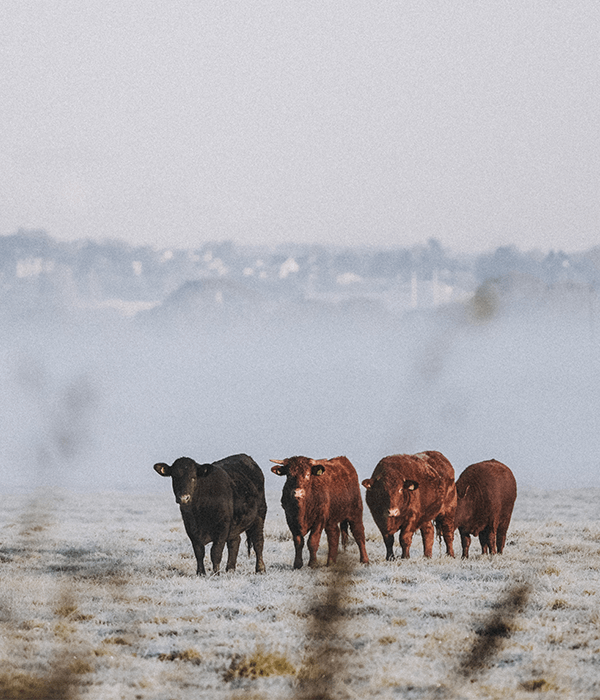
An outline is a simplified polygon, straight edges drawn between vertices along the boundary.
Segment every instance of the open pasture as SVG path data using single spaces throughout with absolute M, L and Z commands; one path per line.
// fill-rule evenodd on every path
M 368 512 L 364 515 L 371 566 L 360 566 L 354 541 L 337 567 L 292 571 L 293 547 L 276 491 L 269 494 L 264 557 L 268 573 L 255 575 L 252 560 L 241 550 L 236 573 L 196 578 L 193 553 L 172 495 L 127 493 L 4 495 L 0 512 L 0 697 L 151 700 L 214 698 L 600 698 L 600 489 L 519 492 L 503 556 L 481 556 L 479 543 L 474 540 L 469 561 L 445 558 L 436 540 L 433 560 L 423 560 L 420 537 L 415 537 L 410 561 L 385 562 L 383 541 Z M 319 559 L 325 560 L 323 536 Z

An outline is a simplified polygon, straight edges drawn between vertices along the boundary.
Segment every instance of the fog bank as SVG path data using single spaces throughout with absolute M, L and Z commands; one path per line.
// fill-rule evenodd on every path
M 145 492 L 171 488 L 152 471 L 152 464 L 186 455 L 205 463 L 240 451 L 250 454 L 267 473 L 267 489 L 281 489 L 281 481 L 269 472 L 269 459 L 301 454 L 320 458 L 346 454 L 362 478 L 369 476 L 379 459 L 388 454 L 433 449 L 442 451 L 454 465 L 457 475 L 470 463 L 493 457 L 511 466 L 520 485 L 559 489 L 600 485 L 600 441 L 596 415 L 600 393 L 599 346 L 595 305 L 487 305 L 476 299 L 466 304 L 404 314 L 377 313 L 370 306 L 344 309 L 292 305 L 274 316 L 245 309 L 243 315 L 223 321 L 186 316 L 175 319 L 147 313 L 131 318 L 89 316 L 47 320 L 39 318 L 5 324 L 0 375 L 3 399 L 0 409 L 2 472 L 5 491 L 54 486 L 84 490 L 122 489 Z

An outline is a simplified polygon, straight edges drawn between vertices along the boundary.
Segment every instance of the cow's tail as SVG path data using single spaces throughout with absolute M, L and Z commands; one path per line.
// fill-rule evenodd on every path
M 247 547 L 248 557 L 250 557 L 252 552 L 253 543 L 251 538 L 247 531 L 246 533 L 247 539 L 246 545 L 247 543 Z

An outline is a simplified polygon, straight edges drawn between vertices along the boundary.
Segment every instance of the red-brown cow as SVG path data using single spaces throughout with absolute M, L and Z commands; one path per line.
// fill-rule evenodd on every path
M 460 532 L 463 558 L 468 558 L 471 536 L 479 536 L 483 554 L 502 553 L 517 493 L 517 485 L 513 472 L 505 465 L 493 459 L 468 466 L 462 473 L 456 483 L 458 500 L 455 521 L 455 525 Z
M 366 489 L 366 502 L 376 523 L 382 534 L 386 548 L 386 560 L 394 560 L 394 535 L 398 530 L 403 559 L 408 559 L 413 536 L 416 530 L 421 530 L 425 557 L 432 557 L 434 537 L 433 520 L 445 541 L 447 555 L 453 556 L 454 520 L 457 501 L 453 466 L 440 452 L 426 451 L 413 455 L 401 454 L 385 457 L 377 465 L 371 478 L 361 482 Z
M 271 467 L 274 474 L 286 476 L 281 502 L 293 538 L 295 549 L 294 570 L 303 566 L 302 554 L 305 535 L 310 532 L 308 539 L 309 559 L 308 566 L 317 567 L 317 552 L 322 531 L 326 532 L 328 543 L 327 565 L 335 563 L 338 550 L 341 523 L 342 542 L 345 547 L 348 537 L 348 524 L 359 547 L 361 563 L 369 564 L 363 523 L 363 506 L 357 473 L 350 461 L 344 456 L 328 459 L 315 460 L 300 455 L 282 460 L 270 460 L 278 466 Z

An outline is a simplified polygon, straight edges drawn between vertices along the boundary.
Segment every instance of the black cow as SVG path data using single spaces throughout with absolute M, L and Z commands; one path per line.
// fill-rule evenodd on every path
M 187 457 L 178 458 L 172 466 L 162 463 L 155 464 L 154 469 L 162 476 L 171 477 L 174 494 L 179 505 L 186 531 L 192 543 L 197 562 L 197 575 L 205 575 L 204 558 L 206 544 L 213 542 L 210 554 L 214 573 L 218 573 L 225 543 L 228 549 L 226 571 L 235 570 L 241 534 L 246 531 L 249 552 L 252 545 L 256 555 L 256 572 L 265 572 L 265 567 L 262 556 L 264 541 L 264 523 L 267 509 L 264 486 L 264 476 L 260 468 L 247 454 L 237 454 L 210 464 L 199 464 Z

